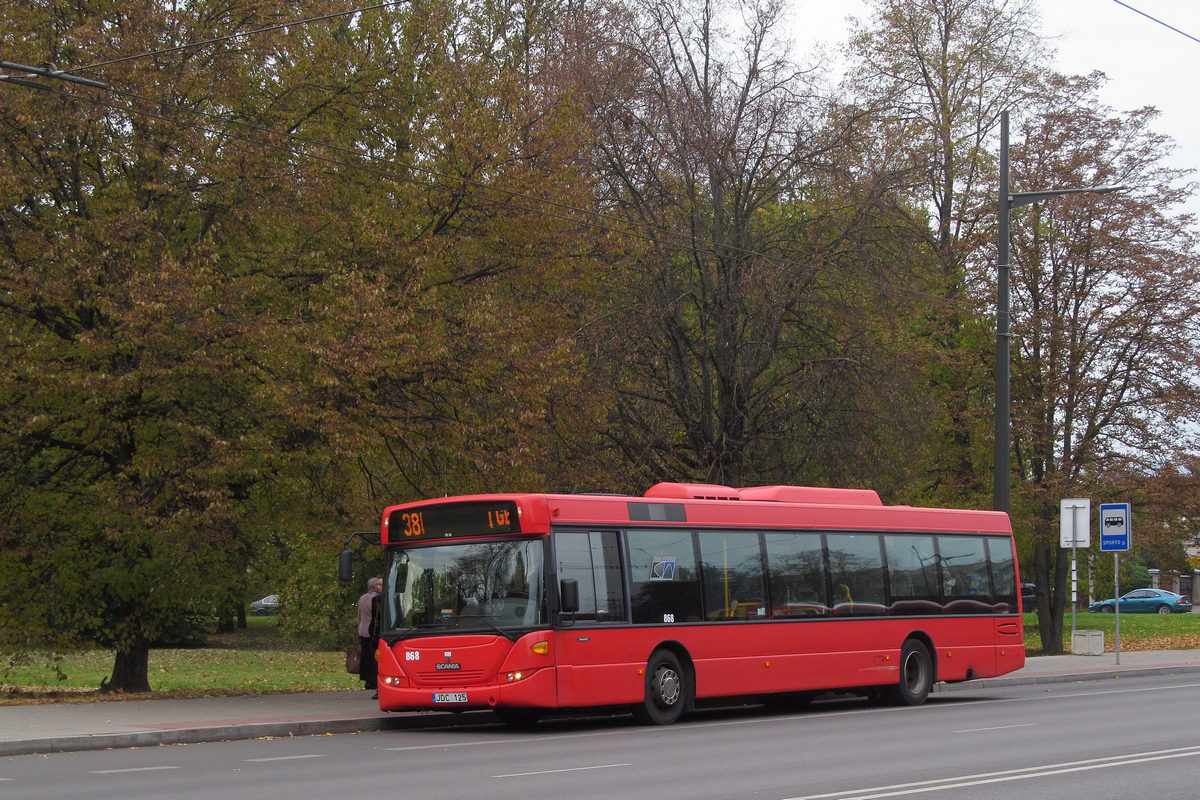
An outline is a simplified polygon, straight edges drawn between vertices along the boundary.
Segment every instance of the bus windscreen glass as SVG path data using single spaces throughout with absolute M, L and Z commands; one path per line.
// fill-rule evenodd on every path
M 543 541 L 539 539 L 448 544 L 443 546 L 406 548 L 391 553 L 384 583 L 385 629 L 410 633 L 415 631 L 474 630 L 494 632 L 499 629 L 532 627 L 546 624 L 547 616 L 543 586 Z

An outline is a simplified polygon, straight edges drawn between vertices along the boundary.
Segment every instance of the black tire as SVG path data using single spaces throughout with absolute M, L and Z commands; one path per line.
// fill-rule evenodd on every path
M 634 715 L 638 722 L 649 725 L 663 725 L 672 724 L 679 719 L 687 703 L 688 693 L 687 676 L 677 656 L 668 650 L 659 650 L 654 653 L 648 661 L 645 677 L 645 698 L 643 703 L 634 707 Z
M 920 640 L 908 639 L 902 649 L 900 659 L 900 678 L 898 684 L 888 687 L 887 694 L 889 700 L 896 705 L 916 706 L 924 702 L 932 688 L 934 678 L 932 660 L 928 649 Z
M 1112 606 L 1106 606 L 1101 607 L 1100 611 L 1103 613 L 1115 613 L 1115 608 Z
M 525 729 L 533 727 L 537 724 L 543 713 L 542 709 L 507 707 L 494 707 L 493 712 L 502 723 L 511 728 L 518 729 Z
M 1157 613 L 1161 615 L 1167 615 L 1172 613 L 1171 607 L 1167 605 L 1162 605 L 1157 609 Z

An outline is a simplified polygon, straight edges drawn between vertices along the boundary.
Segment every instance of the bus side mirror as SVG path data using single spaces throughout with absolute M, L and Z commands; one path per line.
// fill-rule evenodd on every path
M 353 552 L 349 548 L 351 542 L 356 538 L 360 538 L 369 544 L 374 543 L 379 543 L 379 531 L 362 531 L 352 533 L 346 538 L 339 556 L 338 579 L 345 584 L 353 580 Z
M 579 593 L 578 580 L 571 578 L 565 578 L 560 581 L 560 608 L 563 613 L 575 613 L 579 611 Z
M 350 583 L 353 579 L 353 560 L 354 552 L 348 549 L 345 549 L 339 553 L 338 578 L 342 583 Z

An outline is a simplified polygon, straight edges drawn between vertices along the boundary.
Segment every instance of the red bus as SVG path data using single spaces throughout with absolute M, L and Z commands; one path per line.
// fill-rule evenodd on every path
M 823 691 L 852 690 L 910 706 L 923 703 L 934 683 L 1000 675 L 1021 668 L 1025 659 L 1014 542 L 1006 513 L 883 505 L 874 491 L 787 486 L 747 488 L 661 482 L 640 497 L 601 495 L 503 494 L 440 498 L 386 508 L 381 539 L 386 550 L 378 692 L 382 711 L 492 709 L 509 724 L 529 724 L 550 708 L 629 707 L 644 724 L 670 724 L 698 701 L 738 696 L 802 702 Z

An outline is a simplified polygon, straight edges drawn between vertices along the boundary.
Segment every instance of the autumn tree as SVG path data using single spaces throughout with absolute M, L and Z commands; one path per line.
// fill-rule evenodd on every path
M 1013 437 L 1018 500 L 1014 513 L 1019 535 L 1029 519 L 1034 552 L 1034 578 L 1039 586 L 1039 623 L 1045 650 L 1060 653 L 1069 562 L 1058 546 L 1059 499 L 1073 496 L 1123 496 L 1145 511 L 1162 507 L 1151 495 L 1128 497 L 1129 490 L 1195 450 L 1196 442 L 1179 433 L 1193 429 L 1200 416 L 1200 375 L 1194 343 L 1200 324 L 1200 272 L 1191 217 L 1174 211 L 1194 190 L 1181 173 L 1163 165 L 1172 143 L 1152 127 L 1157 112 L 1148 108 L 1117 114 L 1096 98 L 1103 76 L 1046 77 L 1044 97 L 1021 116 L 1019 143 L 1011 149 L 1015 191 L 1108 185 L 1129 187 L 1121 193 L 1070 195 L 1014 212 L 1012 243 L 1013 283 Z
M 404 219 L 405 232 L 387 258 L 406 275 L 403 329 L 416 336 L 408 364 L 376 362 L 373 370 L 353 367 L 368 383 L 359 389 L 360 432 L 377 439 L 365 464 L 374 494 L 387 501 L 455 492 L 593 485 L 594 473 L 576 471 L 575 442 L 582 449 L 599 424 L 603 393 L 579 390 L 588 376 L 573 338 L 591 283 L 590 188 L 581 155 L 585 135 L 571 83 L 561 64 L 563 36 L 556 3 L 530 2 L 502 8 L 489 3 L 448 4 L 405 16 L 396 36 L 381 41 L 390 63 L 414 65 L 383 81 L 366 114 L 373 124 L 360 135 L 394 153 L 389 168 L 412 178 L 395 181 L 396 214 Z M 396 96 L 414 98 L 412 103 L 395 104 Z M 373 348 L 364 336 L 363 357 Z M 395 296 L 379 298 L 395 307 Z
M 254 485 L 265 448 L 252 417 L 258 406 L 253 365 L 238 348 L 245 318 L 229 306 L 238 300 L 221 274 L 218 243 L 210 232 L 222 219 L 203 200 L 212 182 L 202 163 L 220 144 L 199 127 L 170 124 L 145 106 L 150 95 L 172 106 L 191 93 L 203 93 L 202 60 L 185 57 L 150 68 L 141 63 L 111 72 L 129 94 L 120 97 L 95 88 L 41 78 L 42 89 L 8 85 L 3 94 L 5 196 L 15 199 L 0 212 L 3 329 L 9 352 L 0 381 L 5 398 L 4 597 L 6 610 L 26 592 L 47 599 L 41 620 L 22 607 L 16 631 L 84 634 L 116 651 L 111 690 L 146 691 L 148 649 L 188 618 L 215 610 L 245 567 L 233 557 L 247 544 L 235 500 Z M 6 40 L 20 43 L 16 60 L 70 66 L 124 52 L 143 52 L 176 39 L 182 19 L 144 4 L 130 8 L 103 3 L 38 5 L 5 17 Z
M 377 519 L 380 505 L 410 496 L 588 479 L 558 465 L 571 437 L 583 441 L 601 398 L 574 389 L 578 369 L 570 333 L 579 325 L 572 292 L 588 280 L 588 237 L 569 213 L 588 186 L 571 175 L 578 151 L 570 123 L 577 116 L 555 87 L 553 6 L 425 3 L 301 24 L 291 3 L 55 4 L 5 16 L 7 40 L 24 42 L 16 62 L 47 62 L 105 83 L 108 90 L 29 75 L 46 90 L 5 84 L 3 186 L 16 201 L 0 211 L 4 247 L 0 322 L 10 354 L 0 378 L 5 399 L 3 571 L 5 646 L 27 647 L 57 633 L 65 643 L 87 636 L 116 650 L 110 689 L 145 690 L 148 650 L 188 613 L 211 614 L 241 601 L 247 568 L 283 561 L 282 572 L 328 583 L 331 561 L 311 566 L 351 531 Z M 328 592 L 296 581 L 284 621 L 338 610 Z M 48 613 L 22 600 L 45 582 L 54 587 Z M 309 4 L 312 16 L 351 10 L 349 2 Z
M 832 107 L 789 56 L 781 36 L 782 3 L 766 1 L 721 6 L 709 3 L 648 2 L 592 8 L 591 34 L 576 51 L 589 55 L 576 69 L 597 139 L 593 150 L 602 208 L 626 227 L 626 260 L 615 264 L 604 285 L 611 297 L 609 313 L 587 329 L 590 339 L 618 395 L 611 414 L 610 436 L 624 459 L 635 466 L 634 486 L 665 478 L 736 484 L 753 481 L 829 480 L 815 463 L 816 441 L 827 439 L 831 456 L 855 471 L 846 433 L 856 427 L 850 420 L 872 394 L 853 390 L 867 382 L 862 356 L 870 351 L 869 327 L 849 323 L 849 297 L 862 273 L 846 253 L 847 229 L 861 218 L 843 196 L 822 193 L 836 183 L 828 169 L 824 186 L 816 176 L 845 138 L 845 126 L 831 124 Z
M 931 390 L 939 405 L 930 432 L 938 443 L 925 460 L 926 485 L 920 492 L 932 502 L 979 505 L 988 494 L 991 400 L 990 354 L 993 336 L 984 301 L 994 292 L 994 268 L 989 244 L 994 241 L 994 136 L 1002 110 L 1017 105 L 1031 90 L 1045 57 L 1033 4 L 1025 0 L 871 0 L 871 17 L 857 26 L 849 46 L 851 65 L 849 87 L 859 102 L 871 110 L 876 140 L 891 143 L 897 166 L 907 171 L 903 191 L 915 208 L 929 211 L 912 217 L 936 271 L 921 287 L 941 300 L 930 308 L 919 332 Z

